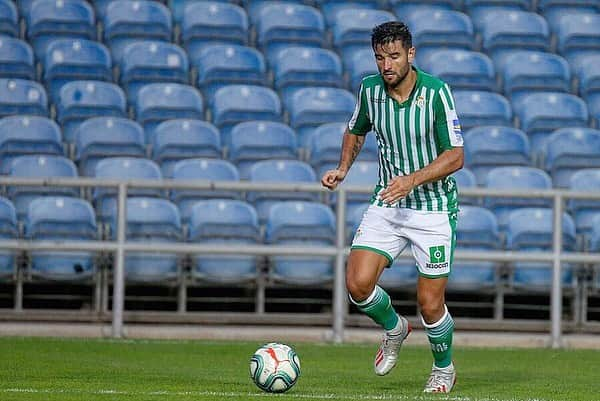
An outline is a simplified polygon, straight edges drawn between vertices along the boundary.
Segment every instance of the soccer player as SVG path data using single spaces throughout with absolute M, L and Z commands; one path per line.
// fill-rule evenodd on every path
M 457 188 L 450 174 L 463 167 L 463 143 L 460 126 L 449 86 L 441 80 L 412 66 L 415 54 L 410 31 L 403 22 L 387 22 L 373 28 L 372 46 L 379 73 L 363 78 L 358 94 L 356 107 L 344 134 L 339 165 L 322 176 L 322 185 L 332 190 L 343 181 L 361 149 L 367 133 L 373 129 L 378 142 L 379 156 L 379 175 L 370 204 L 355 234 L 347 264 L 346 285 L 352 302 L 384 329 L 383 341 L 375 357 L 374 366 L 376 375 L 387 375 L 396 364 L 401 345 L 412 330 L 407 319 L 396 312 L 387 293 L 377 283 L 382 271 L 410 244 L 419 274 L 417 285 L 417 300 L 434 359 L 431 374 L 424 388 L 425 392 L 450 393 L 457 378 L 452 359 L 453 320 L 445 304 L 445 289 L 450 272 L 456 237 L 457 206 Z

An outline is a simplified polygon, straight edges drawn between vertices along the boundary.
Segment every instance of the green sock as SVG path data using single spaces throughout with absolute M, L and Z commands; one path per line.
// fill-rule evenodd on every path
M 392 305 L 389 295 L 381 287 L 376 286 L 373 292 L 365 301 L 357 302 L 350 297 L 350 299 L 358 308 L 386 330 L 391 330 L 395 328 L 399 319 L 398 315 Z
M 445 305 L 445 312 L 443 316 L 439 321 L 432 324 L 428 324 L 423 320 L 424 327 L 429 340 L 434 360 L 435 367 L 444 368 L 448 366 L 452 363 L 452 343 L 454 326 L 454 322 Z

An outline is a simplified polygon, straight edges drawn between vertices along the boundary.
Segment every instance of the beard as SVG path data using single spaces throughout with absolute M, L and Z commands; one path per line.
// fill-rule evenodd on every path
M 408 64 L 404 70 L 399 72 L 396 77 L 396 79 L 392 81 L 387 83 L 388 85 L 391 89 L 395 89 L 397 87 L 405 80 L 407 76 L 410 71 L 410 64 Z

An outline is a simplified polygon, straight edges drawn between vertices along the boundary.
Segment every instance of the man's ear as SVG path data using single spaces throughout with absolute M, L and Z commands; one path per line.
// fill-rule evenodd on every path
M 415 47 L 412 47 L 408 49 L 408 61 L 409 63 L 413 63 L 414 61 L 416 51 Z

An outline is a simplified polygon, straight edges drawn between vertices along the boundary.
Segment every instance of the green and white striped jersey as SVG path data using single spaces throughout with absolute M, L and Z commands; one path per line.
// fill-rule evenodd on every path
M 460 124 L 455 110 L 453 98 L 449 86 L 441 80 L 414 67 L 417 73 L 415 87 L 407 100 L 400 103 L 387 94 L 384 82 L 380 74 L 372 75 L 363 78 L 359 91 L 355 109 L 348 126 L 350 133 L 363 136 L 371 130 L 375 132 L 379 149 L 379 177 L 370 203 L 386 207 L 400 207 L 435 212 L 454 212 L 458 210 L 456 182 L 450 176 L 440 180 L 414 188 L 412 192 L 394 205 L 383 204 L 378 194 L 386 187 L 393 177 L 409 174 L 425 167 L 438 157 L 444 150 L 463 146 Z

